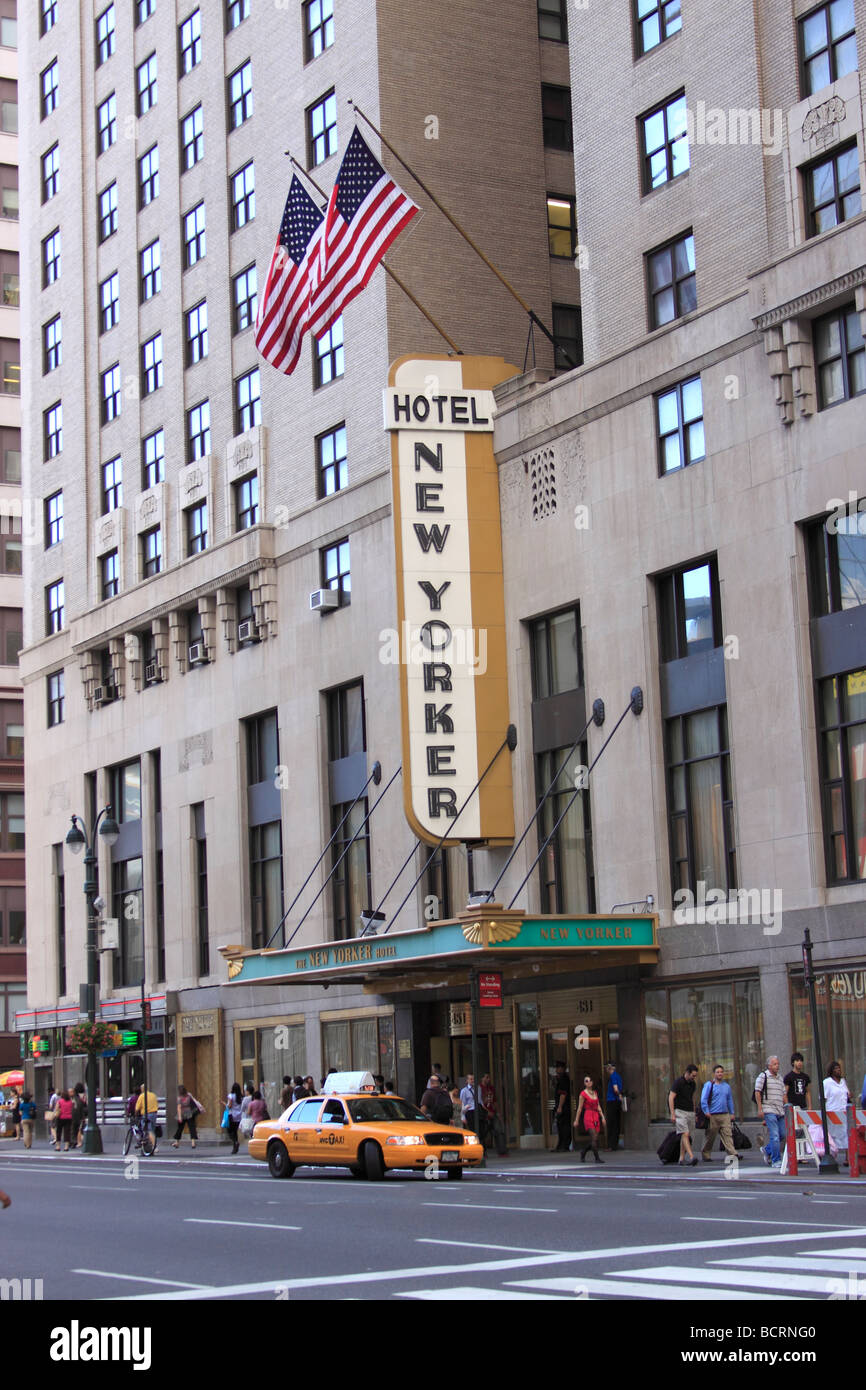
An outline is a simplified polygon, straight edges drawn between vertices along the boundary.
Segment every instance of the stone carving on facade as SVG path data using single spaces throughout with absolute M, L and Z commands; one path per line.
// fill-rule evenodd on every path
M 118 698 L 124 698 L 125 670 L 125 637 L 112 637 L 109 641 L 109 649 L 112 680 L 116 688 Z
M 223 587 L 217 590 L 216 601 L 217 620 L 222 626 L 225 643 L 230 653 L 234 653 L 237 648 L 237 607 L 236 592 L 233 588 Z
M 801 135 L 804 142 L 813 142 L 820 147 L 830 144 L 839 132 L 837 128 L 846 119 L 847 109 L 845 101 L 840 96 L 833 96 L 809 111 L 802 126 Z
M 209 459 L 204 459 L 191 464 L 180 473 L 179 484 L 186 505 L 203 500 L 206 496 L 209 473 Z
M 216 594 L 211 594 L 198 599 L 198 611 L 201 621 L 203 638 L 208 661 L 212 662 L 216 657 L 216 625 L 217 621 L 216 608 Z
M 539 521 L 556 514 L 557 506 L 556 462 L 553 448 L 549 447 L 541 450 L 531 456 L 529 460 L 529 474 L 531 493 L 531 513 L 533 521 Z
M 785 425 L 791 425 L 797 415 L 806 418 L 817 410 L 812 311 L 825 304 L 831 308 L 839 305 L 840 299 L 853 291 L 862 331 L 866 332 L 866 264 L 802 295 L 755 317 L 755 323 L 764 334 L 766 351 L 781 421 Z
M 208 730 L 188 737 L 182 740 L 179 749 L 179 772 L 186 772 L 193 766 L 199 765 L 204 766 L 213 762 L 213 738 L 212 731 Z

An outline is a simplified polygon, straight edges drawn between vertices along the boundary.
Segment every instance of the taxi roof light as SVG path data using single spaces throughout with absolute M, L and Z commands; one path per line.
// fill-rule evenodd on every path
M 363 1092 L 374 1092 L 378 1089 L 372 1075 L 369 1071 L 350 1071 L 345 1072 L 334 1072 L 327 1076 L 321 1094 L 357 1094 Z

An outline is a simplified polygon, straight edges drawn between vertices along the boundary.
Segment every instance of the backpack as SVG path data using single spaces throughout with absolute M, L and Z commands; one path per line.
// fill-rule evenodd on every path
M 756 1080 L 753 1098 L 755 1105 L 763 1104 L 766 1098 L 766 1093 L 767 1081 L 769 1074 L 765 1069 Z M 757 1083 L 762 1077 L 764 1080 L 764 1087 L 758 1088 Z
M 451 1098 L 447 1091 L 440 1089 L 431 1108 L 432 1110 L 432 1117 L 438 1124 L 450 1124 L 453 1118 L 453 1110 Z

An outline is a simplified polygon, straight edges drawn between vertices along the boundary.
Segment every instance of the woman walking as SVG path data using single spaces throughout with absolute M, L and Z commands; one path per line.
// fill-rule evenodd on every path
M 63 1090 L 59 1093 L 57 1109 L 58 1113 L 55 1130 L 56 1136 L 55 1149 L 59 1151 L 62 1138 L 64 1152 L 69 1150 L 72 1130 L 72 1124 L 74 1108 L 71 1091 Z
M 35 1119 L 36 1115 L 36 1106 L 30 1091 L 24 1091 L 21 1097 L 20 1108 L 24 1145 L 26 1149 L 30 1149 L 32 1145 Z
M 73 1102 L 72 1137 L 73 1147 L 81 1147 L 83 1142 L 83 1134 L 86 1118 L 86 1091 L 83 1083 L 79 1081 L 74 1085 L 71 1095 Z
M 597 1163 L 604 1163 L 599 1154 L 599 1137 L 602 1126 L 606 1127 L 606 1122 L 592 1078 L 587 1076 L 584 1080 L 584 1089 L 580 1092 L 578 1109 L 574 1123 L 574 1129 L 578 1132 L 582 1115 L 585 1130 L 590 1139 L 590 1146 Z M 580 1161 L 585 1161 L 587 1149 L 583 1148 Z
M 177 1111 L 178 1124 L 171 1147 L 178 1148 L 182 1136 L 184 1125 L 188 1127 L 191 1143 L 191 1148 L 195 1151 L 197 1140 L 196 1120 L 200 1112 L 198 1103 L 185 1086 L 179 1085 L 177 1089 L 178 1096 Z
M 238 1131 L 242 1112 L 243 1093 L 239 1084 L 235 1082 L 232 1086 L 226 1100 L 226 1105 L 228 1112 L 228 1122 L 226 1127 L 232 1144 L 232 1153 L 236 1154 L 239 1149 Z

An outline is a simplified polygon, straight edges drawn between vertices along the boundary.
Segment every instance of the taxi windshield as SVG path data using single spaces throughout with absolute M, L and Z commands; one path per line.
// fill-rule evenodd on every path
M 352 1120 L 360 1123 L 373 1122 L 415 1121 L 427 1124 L 427 1118 L 415 1107 L 396 1097 L 365 1097 L 349 1101 L 348 1106 Z

